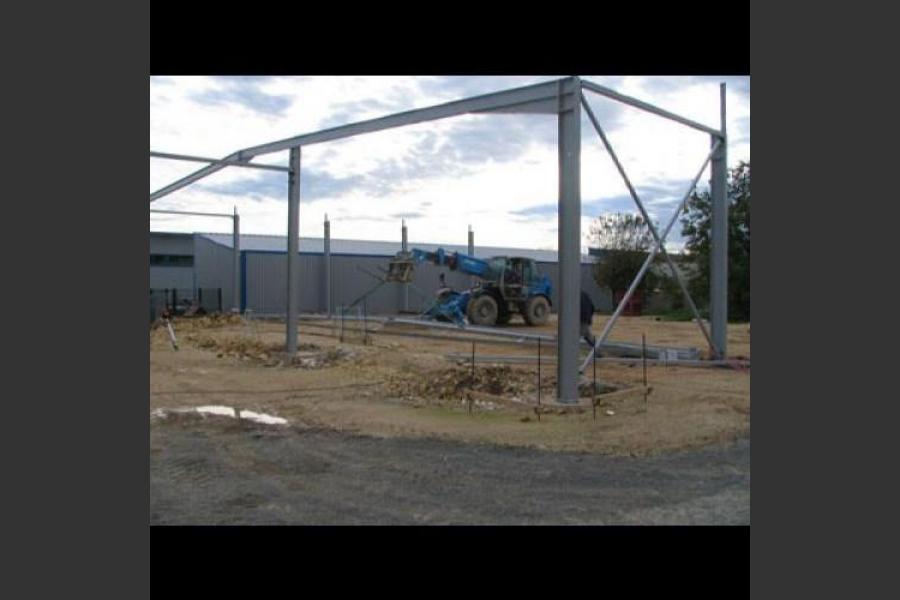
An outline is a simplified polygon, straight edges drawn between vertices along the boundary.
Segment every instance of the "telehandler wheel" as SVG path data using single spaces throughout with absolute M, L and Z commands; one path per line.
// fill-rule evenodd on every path
M 550 311 L 550 306 L 548 300 L 543 296 L 533 296 L 527 300 L 523 316 L 527 324 L 533 326 L 543 325 L 547 322 Z
M 496 322 L 498 314 L 498 306 L 496 300 L 488 294 L 482 294 L 469 301 L 467 315 L 470 322 L 476 325 L 485 326 L 493 326 Z

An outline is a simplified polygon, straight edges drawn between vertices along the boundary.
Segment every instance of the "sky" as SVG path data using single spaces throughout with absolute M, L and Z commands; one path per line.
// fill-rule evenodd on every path
M 556 115 L 497 114 L 465 115 L 303 147 L 300 192 L 300 236 L 321 238 L 325 214 L 330 218 L 333 239 L 400 240 L 401 218 L 407 221 L 410 242 L 466 244 L 469 224 L 474 229 L 476 245 L 557 250 L 558 173 Z M 150 150 L 218 158 L 249 146 L 398 112 L 554 79 L 562 76 L 359 76 L 275 77 L 262 76 L 150 77 Z M 664 227 L 710 149 L 709 135 L 586 91 L 586 98 L 651 217 Z M 719 83 L 727 83 L 728 167 L 750 160 L 750 76 L 612 77 L 584 75 L 587 79 L 714 128 L 720 126 Z M 240 212 L 242 233 L 287 235 L 287 173 L 243 168 L 228 168 L 152 203 L 150 208 L 207 212 Z M 601 214 L 639 211 L 588 118 L 582 110 L 582 251 L 587 252 L 589 224 Z M 150 214 L 150 231 L 231 232 L 231 221 L 220 218 Z M 150 192 L 204 166 L 199 163 L 150 158 Z M 287 166 L 286 151 L 258 157 L 254 162 Z M 680 224 L 673 226 L 666 248 L 675 251 L 681 249 Z M 697 187 L 708 188 L 708 166 Z

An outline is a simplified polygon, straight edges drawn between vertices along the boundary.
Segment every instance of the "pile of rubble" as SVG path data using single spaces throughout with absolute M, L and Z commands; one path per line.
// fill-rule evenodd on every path
M 509 366 L 480 366 L 475 369 L 474 379 L 470 367 L 450 368 L 429 373 L 425 376 L 418 376 L 411 374 L 396 374 L 388 377 L 386 382 L 387 390 L 396 397 L 411 399 L 422 399 L 442 401 L 458 401 L 467 399 L 471 392 L 475 392 L 474 396 L 485 395 L 505 398 L 517 402 L 532 403 L 537 396 L 536 374 L 525 370 L 516 370 Z M 546 400 L 551 401 L 556 392 L 556 377 L 552 374 L 546 374 L 541 379 L 541 390 Z M 579 395 L 589 399 L 593 394 L 593 382 L 583 379 L 579 384 Z M 616 385 L 598 381 L 595 389 L 597 394 L 604 394 L 621 389 Z
M 185 340 L 198 348 L 215 351 L 219 358 L 230 357 L 254 362 L 269 367 L 293 366 L 308 369 L 324 368 L 337 362 L 353 358 L 356 354 L 341 347 L 333 348 L 323 348 L 315 344 L 307 343 L 299 344 L 297 353 L 288 360 L 284 352 L 284 344 L 279 342 L 265 343 L 254 338 L 238 336 L 234 337 L 217 337 L 194 333 L 190 333 L 184 336 Z
M 426 377 L 405 375 L 388 378 L 387 386 L 391 393 L 403 397 L 430 398 L 444 400 L 457 400 L 470 390 L 497 396 L 515 397 L 534 393 L 536 383 L 532 375 L 514 370 L 508 366 L 477 367 L 473 378 L 471 370 L 467 368 L 452 368 L 430 373 Z
M 348 360 L 354 358 L 357 354 L 342 347 L 338 347 L 325 350 L 313 351 L 299 351 L 291 358 L 290 365 L 307 369 L 317 369 L 326 367 L 341 361 Z M 277 366 L 283 366 L 285 360 L 281 359 Z M 310 343 L 305 346 L 312 346 Z

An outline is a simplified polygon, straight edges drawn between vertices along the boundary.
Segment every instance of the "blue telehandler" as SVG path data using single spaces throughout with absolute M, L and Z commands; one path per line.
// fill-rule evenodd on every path
M 452 321 L 460 325 L 467 323 L 485 326 L 508 323 L 514 313 L 520 313 L 527 324 L 535 326 L 547 323 L 551 305 L 551 283 L 545 275 L 540 274 L 534 261 L 530 258 L 498 256 L 484 260 L 457 252 L 447 252 L 440 248 L 433 252 L 413 248 L 408 252 L 399 252 L 390 262 L 387 281 L 406 283 L 411 281 L 415 263 L 427 262 L 477 277 L 479 281 L 474 288 L 460 292 L 442 286 L 435 302 L 425 313 L 430 317 Z

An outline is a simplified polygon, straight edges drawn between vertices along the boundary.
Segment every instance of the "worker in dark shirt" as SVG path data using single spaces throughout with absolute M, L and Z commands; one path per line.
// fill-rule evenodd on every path
M 584 339 L 593 347 L 596 342 L 595 338 L 592 333 L 591 328 L 592 319 L 595 308 L 589 295 L 585 292 L 581 290 L 580 311 L 580 336 Z

